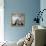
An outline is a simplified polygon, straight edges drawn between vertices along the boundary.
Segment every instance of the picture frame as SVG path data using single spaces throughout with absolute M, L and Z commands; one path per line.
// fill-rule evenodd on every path
M 12 13 L 11 20 L 11 25 L 14 26 L 24 26 L 25 24 L 25 17 L 24 13 Z

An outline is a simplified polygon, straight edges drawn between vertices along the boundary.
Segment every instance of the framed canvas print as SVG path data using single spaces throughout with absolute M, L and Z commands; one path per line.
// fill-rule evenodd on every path
M 14 26 L 24 26 L 25 20 L 24 14 L 22 13 L 13 13 L 11 19 L 11 25 Z

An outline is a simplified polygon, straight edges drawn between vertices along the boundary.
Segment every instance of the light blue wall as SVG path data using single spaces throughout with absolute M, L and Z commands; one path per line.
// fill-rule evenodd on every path
M 41 25 L 46 27 L 46 11 L 44 11 L 42 16 L 43 18 L 43 23 L 41 20 L 40 25 Z M 43 11 L 41 10 L 46 9 L 46 0 L 41 0 L 40 3 L 40 10 Z
M 35 16 L 36 18 L 36 14 L 35 14 L 38 10 L 39 12 L 40 6 L 40 0 L 6 0 L 4 1 L 5 3 L 4 16 L 4 32 L 5 38 L 4 36 L 5 40 L 10 41 L 17 41 L 21 38 L 25 36 L 29 31 L 31 31 L 32 24 L 32 20 L 33 20 Z M 21 11 L 25 13 L 25 26 L 23 27 L 11 27 L 10 22 L 11 12 L 13 12 L 13 11 L 17 12 L 15 11 Z

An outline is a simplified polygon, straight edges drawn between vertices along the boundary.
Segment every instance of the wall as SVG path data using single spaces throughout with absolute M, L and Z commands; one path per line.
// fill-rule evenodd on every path
M 46 19 L 45 21 L 46 17 L 46 11 L 44 11 L 42 16 L 44 20 L 43 19 L 43 23 L 41 20 L 40 25 L 41 25 L 46 27 Z M 40 3 L 40 7 L 41 11 L 44 9 L 46 9 L 46 0 L 41 0 Z
M 17 41 L 21 38 L 25 36 L 29 31 L 31 31 L 32 26 L 32 22 L 34 18 L 35 16 L 36 18 L 36 14 L 34 14 L 40 10 L 40 0 L 4 0 L 5 4 L 4 2 L 5 6 L 4 9 L 5 7 L 4 12 L 4 34 L 5 38 L 4 36 L 5 40 L 10 41 Z M 12 27 L 10 24 L 11 13 L 13 12 L 13 11 L 17 12 L 15 11 L 21 11 L 25 13 L 25 26 L 23 27 Z

